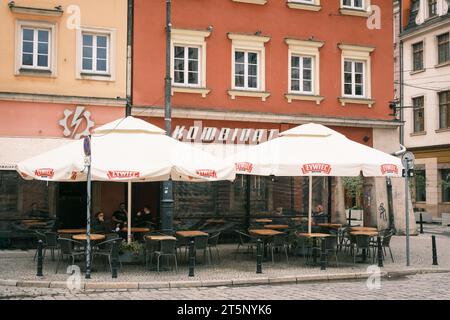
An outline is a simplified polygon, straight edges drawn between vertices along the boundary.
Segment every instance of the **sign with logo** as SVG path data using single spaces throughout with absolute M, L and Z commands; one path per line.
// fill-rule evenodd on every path
M 329 175 L 331 171 L 331 165 L 323 163 L 310 163 L 312 164 L 307 164 L 303 165 L 301 169 L 303 174 L 321 173 Z
M 188 127 L 180 125 L 176 126 L 172 133 L 172 137 L 180 141 L 186 142 L 209 143 L 232 144 L 257 144 L 279 137 L 279 129 L 263 129 L 241 128 L 229 128 L 205 127 L 204 128 L 201 121 L 195 121 L 193 126 Z
M 94 127 L 95 123 L 91 119 L 91 113 L 85 109 L 85 107 L 79 106 L 74 110 L 65 109 L 64 114 L 64 118 L 59 121 L 59 124 L 64 128 L 63 135 L 66 137 L 70 137 L 77 140 L 84 136 L 90 136 L 90 129 Z
M 240 162 L 235 164 L 236 168 L 236 171 L 240 172 L 244 172 L 251 173 L 253 170 L 253 164 L 248 162 Z
M 196 172 L 199 176 L 207 178 L 217 178 L 217 172 L 215 170 L 209 169 L 199 169 L 201 170 L 196 170 Z
M 38 177 L 52 179 L 54 175 L 54 169 L 48 168 L 43 168 L 41 169 L 36 169 L 34 173 L 36 174 L 34 175 Z
M 384 164 L 382 165 L 381 166 L 381 172 L 383 175 L 388 174 L 398 174 L 398 167 L 396 165 L 392 164 Z
M 139 178 L 140 176 L 140 172 L 136 171 L 108 171 L 107 175 L 109 179 L 122 179 L 135 178 Z

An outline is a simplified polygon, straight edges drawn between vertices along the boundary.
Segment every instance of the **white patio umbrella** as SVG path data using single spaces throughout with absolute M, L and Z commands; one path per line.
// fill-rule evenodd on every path
M 390 176 L 396 177 L 401 176 L 403 167 L 400 159 L 380 151 L 358 143 L 331 129 L 322 125 L 311 123 L 293 128 L 284 132 L 277 138 L 249 148 L 230 157 L 236 163 L 236 174 L 271 176 L 309 176 L 309 193 L 308 232 L 311 232 L 312 200 L 312 176 L 358 176 L 362 173 L 365 176 L 375 177 Z
M 143 120 L 129 116 L 115 121 L 95 129 L 91 139 L 91 171 L 92 181 L 128 182 L 128 225 L 130 225 L 131 201 L 131 182 L 162 181 L 168 180 L 197 182 L 227 180 L 233 181 L 235 177 L 235 168 L 233 162 L 220 159 L 187 144 L 178 141 L 165 135 L 165 131 Z M 87 173 L 83 148 L 83 140 L 78 140 L 68 144 L 19 163 L 16 168 L 23 178 L 30 180 L 34 179 L 48 181 L 73 182 L 87 180 Z M 128 239 L 132 238 L 130 228 L 128 228 Z

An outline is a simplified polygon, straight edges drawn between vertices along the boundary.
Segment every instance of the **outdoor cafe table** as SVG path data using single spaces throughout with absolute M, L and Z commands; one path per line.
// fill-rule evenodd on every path
M 378 230 L 378 229 L 373 227 L 350 227 L 351 231 L 360 231 L 377 232 Z
M 320 233 L 297 233 L 296 236 L 299 237 L 304 238 L 313 239 L 313 247 L 316 247 L 317 243 L 317 239 L 321 239 L 332 236 L 330 234 Z M 317 263 L 317 255 L 315 250 L 313 250 L 313 264 L 316 265 Z
M 205 236 L 209 236 L 209 234 L 205 232 L 199 231 L 177 231 L 176 234 L 177 235 L 181 237 L 187 238 L 191 238 Z
M 268 229 L 279 230 L 288 229 L 289 227 L 288 225 L 278 224 L 267 224 L 269 225 L 264 225 L 264 228 Z
M 174 240 L 178 240 L 175 237 L 171 236 L 158 236 L 154 235 L 152 236 L 146 236 L 147 239 L 155 241 Z
M 264 258 L 267 258 L 267 240 L 271 237 L 278 235 L 284 234 L 284 232 L 276 231 L 278 230 L 268 229 L 249 229 L 249 234 L 257 237 L 262 239 L 263 243 L 264 251 Z
M 148 228 L 136 227 L 132 227 L 131 230 L 132 233 L 146 233 L 150 231 L 150 229 Z M 125 227 L 121 229 L 121 231 L 126 232 L 128 232 L 128 228 L 126 227 Z
M 350 235 L 355 236 L 361 235 L 363 236 L 374 237 L 379 235 L 380 234 L 376 231 L 372 231 L 368 230 L 370 231 L 352 231 L 351 230 Z M 367 259 L 367 256 L 366 251 L 364 248 L 362 251 L 362 259 L 361 263 L 365 263 Z
M 255 219 L 254 221 L 257 223 L 272 223 L 273 221 L 272 219 L 268 219 L 263 218 L 259 219 Z
M 81 234 L 86 233 L 86 229 L 60 229 L 56 231 L 59 233 L 62 234 Z
M 95 241 L 103 240 L 105 239 L 105 235 L 97 234 L 91 234 L 90 236 L 90 240 Z M 87 239 L 87 238 L 86 234 L 79 234 L 72 236 L 72 239 L 82 241 L 86 241 Z
M 327 228 L 338 229 L 342 227 L 342 224 L 332 223 L 318 223 L 317 226 Z
M 214 223 L 219 224 L 224 224 L 226 221 L 223 219 L 209 219 L 205 221 L 208 223 L 212 223 L 210 224 Z

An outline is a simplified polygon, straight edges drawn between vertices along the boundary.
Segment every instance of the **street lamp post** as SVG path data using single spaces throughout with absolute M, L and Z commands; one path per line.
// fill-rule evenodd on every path
M 166 0 L 166 64 L 165 87 L 165 125 L 166 135 L 171 136 L 171 91 L 172 87 L 171 70 L 171 30 L 172 26 L 171 21 L 172 0 Z M 162 204 L 161 227 L 162 231 L 169 234 L 173 233 L 173 185 L 172 180 L 163 182 L 162 191 Z

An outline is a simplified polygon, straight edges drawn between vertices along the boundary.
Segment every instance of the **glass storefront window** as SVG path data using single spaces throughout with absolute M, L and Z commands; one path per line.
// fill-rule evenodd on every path
M 442 195 L 442 202 L 450 202 L 450 169 L 442 169 L 441 172 L 441 177 Z

